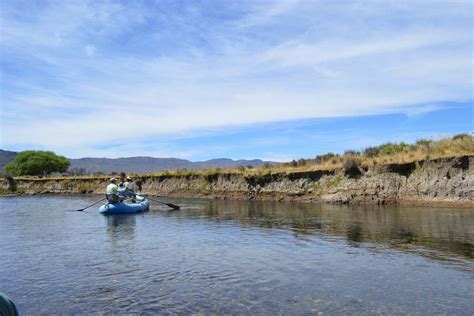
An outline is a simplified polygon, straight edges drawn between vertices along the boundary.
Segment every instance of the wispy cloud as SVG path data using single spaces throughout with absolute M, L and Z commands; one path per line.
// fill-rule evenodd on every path
M 1 145 L 6 148 L 36 146 L 58 150 L 65 154 L 98 156 L 142 153 L 145 149 L 130 145 L 138 139 L 163 139 L 176 135 L 191 135 L 200 131 L 296 119 L 404 113 L 412 114 L 436 109 L 425 105 L 443 102 L 472 100 L 473 73 L 470 1 L 343 1 L 288 1 L 215 2 L 165 1 L 156 2 L 78 1 L 27 2 L 3 1 L 0 5 L 1 17 Z M 176 148 L 167 152 L 149 151 L 157 155 L 179 155 L 192 159 L 193 152 Z M 108 143 L 120 143 L 112 152 L 99 146 Z

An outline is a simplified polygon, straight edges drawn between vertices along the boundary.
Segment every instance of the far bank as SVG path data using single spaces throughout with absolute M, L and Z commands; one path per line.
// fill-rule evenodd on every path
M 400 204 L 466 207 L 474 207 L 474 154 L 457 157 L 423 160 L 408 163 L 377 165 L 363 168 L 358 166 L 329 170 L 282 172 L 272 172 L 250 175 L 234 172 L 185 173 L 181 174 L 143 175 L 137 177 L 141 184 L 141 192 L 144 194 L 175 197 L 200 197 L 226 199 L 292 201 L 339 203 L 344 204 Z M 103 194 L 109 178 L 105 176 L 85 176 L 81 177 L 52 177 L 36 178 L 30 177 L 2 178 L 0 188 L 2 194 L 23 194 L 27 195 L 46 194 Z

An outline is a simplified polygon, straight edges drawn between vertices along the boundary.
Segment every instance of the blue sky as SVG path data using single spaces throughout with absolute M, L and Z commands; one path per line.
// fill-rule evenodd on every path
M 474 130 L 473 113 L 472 2 L 424 0 L 412 1 L 321 1 L 315 0 L 239 1 L 11 1 L 0 1 L 1 125 L 0 148 L 12 150 L 47 149 L 69 157 L 114 157 L 143 155 L 201 160 L 220 157 L 239 158 L 260 158 L 280 161 L 349 149 L 359 149 L 389 141 L 412 141 L 418 138 L 436 138 Z

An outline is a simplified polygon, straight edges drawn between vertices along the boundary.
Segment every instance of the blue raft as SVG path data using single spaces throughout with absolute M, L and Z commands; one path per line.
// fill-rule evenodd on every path
M 114 204 L 109 203 L 105 205 L 103 205 L 99 208 L 99 212 L 104 215 L 119 214 L 129 214 L 143 212 L 149 210 L 149 201 L 145 198 L 141 196 L 137 195 L 136 198 L 137 203 L 127 202 L 128 201 L 123 202 L 113 203 Z

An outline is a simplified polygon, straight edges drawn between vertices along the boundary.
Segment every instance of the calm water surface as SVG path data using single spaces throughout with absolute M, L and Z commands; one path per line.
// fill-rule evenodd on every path
M 0 289 L 14 300 L 22 314 L 154 313 L 285 314 L 471 314 L 474 309 L 474 210 L 391 207 L 348 207 L 323 205 L 199 200 L 169 200 L 183 206 L 181 211 L 169 212 L 156 204 L 150 212 L 137 215 L 103 217 L 94 207 L 84 212 L 73 212 L 64 210 L 85 207 L 98 197 L 70 197 L 48 196 L 44 197 L 0 197 Z

